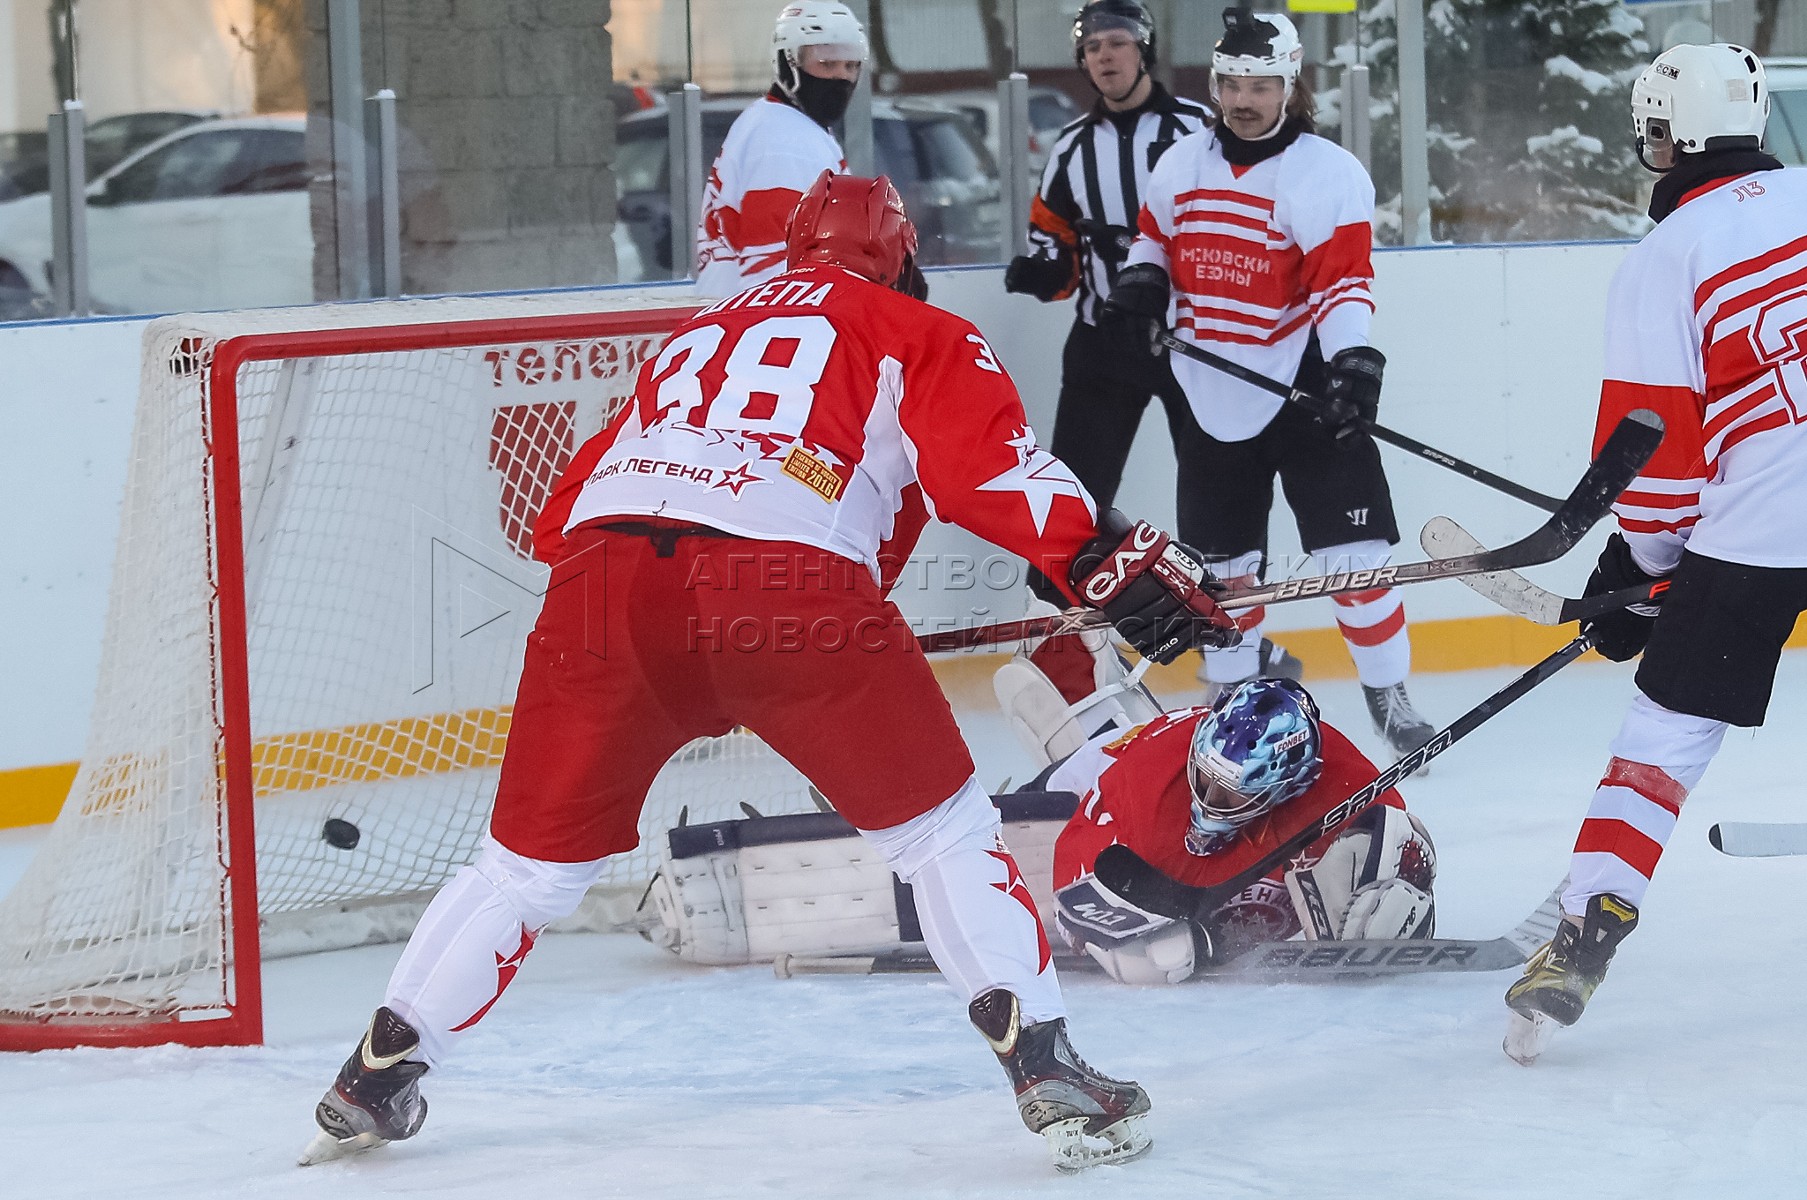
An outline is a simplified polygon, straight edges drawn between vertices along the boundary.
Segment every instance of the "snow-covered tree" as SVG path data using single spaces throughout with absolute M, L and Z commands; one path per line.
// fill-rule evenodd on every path
M 1649 225 L 1638 204 L 1647 180 L 1633 153 L 1628 112 L 1630 85 L 1649 58 L 1641 22 L 1617 0 L 1430 0 L 1425 9 L 1428 139 L 1433 237 L 1464 242 L 1637 236 Z M 1377 0 L 1362 16 L 1361 60 L 1370 67 L 1373 165 L 1381 206 L 1376 224 L 1385 240 L 1399 239 L 1399 129 L 1395 0 Z M 1355 61 L 1356 47 L 1345 44 L 1335 53 L 1339 64 Z

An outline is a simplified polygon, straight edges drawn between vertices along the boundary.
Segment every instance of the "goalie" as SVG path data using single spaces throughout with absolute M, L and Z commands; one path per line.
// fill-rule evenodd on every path
M 1289 869 L 1257 879 L 1199 922 L 1175 920 L 1142 910 L 1110 891 L 1090 873 L 1101 850 L 1120 842 L 1166 876 L 1189 886 L 1218 886 L 1246 872 L 1286 837 L 1274 827 L 1315 820 L 1374 778 L 1377 769 L 1341 732 L 1322 722 L 1314 699 L 1293 680 L 1260 678 L 1236 685 L 1210 706 L 1164 712 L 1111 648 L 1105 630 L 1055 635 L 1002 667 L 993 683 L 1006 713 L 1030 752 L 1050 765 L 1031 787 L 1077 794 L 1081 802 L 1057 840 L 1052 863 L 1058 926 L 1074 950 L 1091 958 L 1120 983 L 1179 983 L 1216 958 L 1226 960 L 1253 944 L 1304 934 L 1313 939 L 1423 938 L 1433 936 L 1435 851 L 1425 828 L 1392 789 L 1352 818 L 1340 833 L 1315 842 Z

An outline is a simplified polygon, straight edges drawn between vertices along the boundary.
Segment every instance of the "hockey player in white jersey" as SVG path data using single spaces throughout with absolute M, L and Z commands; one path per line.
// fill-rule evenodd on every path
M 1631 109 L 1640 158 L 1658 173 L 1649 214 L 1659 223 L 1623 260 L 1608 292 L 1605 364 L 1595 442 L 1631 409 L 1649 408 L 1663 417 L 1667 433 L 1659 450 L 1614 506 L 1619 523 L 1588 583 L 1588 595 L 1665 577 L 1671 582 L 1659 611 L 1641 605 L 1582 623 L 1603 655 L 1620 662 L 1642 654 L 1636 689 L 1576 840 L 1563 906 L 1566 920 L 1508 991 L 1507 1054 L 1527 1064 L 1542 1052 L 1554 1028 L 1580 1018 L 1622 940 L 1636 925 L 1646 889 L 1689 792 L 1698 784 L 1729 728 L 1763 724 L 1781 649 L 1807 602 L 1807 342 L 1807 172 L 1788 170 L 1760 148 L 1769 106 L 1763 68 L 1752 51 L 1728 44 L 1675 46 L 1658 57 L 1633 86 Z
M 1155 165 L 1138 221 L 1139 234 L 1105 307 L 1105 321 L 1138 330 L 1149 344 L 1175 308 L 1174 334 L 1268 376 L 1329 397 L 1332 411 L 1314 419 L 1305 409 L 1185 357 L 1174 356 L 1173 370 L 1203 431 L 1190 460 L 1212 487 L 1194 498 L 1190 538 L 1226 579 L 1251 580 L 1264 570 L 1274 479 L 1278 474 L 1306 551 L 1320 560 L 1319 571 L 1372 568 L 1386 564 L 1399 537 L 1378 448 L 1353 422 L 1375 416 L 1385 358 L 1369 344 L 1373 186 L 1358 159 L 1312 132 L 1313 100 L 1300 75 L 1303 47 L 1287 17 L 1231 8 L 1214 54 L 1212 92 L 1223 114 L 1214 129 L 1181 140 Z M 1403 602 L 1396 588 L 1336 596 L 1337 621 L 1355 663 L 1375 727 L 1400 754 L 1415 749 L 1435 732 L 1405 694 L 1411 656 Z M 1240 615 L 1247 636 L 1238 648 L 1205 655 L 1208 695 L 1257 674 L 1262 608 Z
M 846 171 L 844 151 L 829 128 L 843 117 L 868 54 L 867 33 L 846 5 L 818 0 L 798 0 L 783 7 L 772 34 L 774 81 L 766 95 L 749 106 L 734 122 L 707 177 L 697 237 L 697 287 L 706 294 L 725 297 L 777 276 L 785 267 L 785 232 L 790 213 L 823 170 Z

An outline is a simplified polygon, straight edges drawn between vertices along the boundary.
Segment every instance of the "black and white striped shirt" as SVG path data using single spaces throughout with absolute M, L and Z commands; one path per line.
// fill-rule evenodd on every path
M 1152 166 L 1175 141 L 1204 127 L 1209 116 L 1204 106 L 1171 95 L 1157 82 L 1140 108 L 1112 114 L 1100 100 L 1090 113 L 1065 127 L 1057 137 L 1031 210 L 1029 237 L 1032 255 L 1075 263 L 1074 282 L 1054 298 L 1076 294 L 1079 317 L 1095 325 L 1103 299 L 1108 296 L 1135 235 L 1137 217 Z

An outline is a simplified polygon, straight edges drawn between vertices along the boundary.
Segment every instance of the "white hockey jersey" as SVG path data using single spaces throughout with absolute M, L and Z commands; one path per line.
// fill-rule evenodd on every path
M 725 297 L 772 278 L 784 270 L 785 233 L 792 210 L 824 170 L 847 171 L 843 150 L 832 134 L 791 105 L 768 96 L 755 101 L 734 121 L 707 178 L 697 236 L 697 287 L 706 294 Z
M 1690 195 L 1624 258 L 1609 289 L 1604 378 L 1595 441 L 1597 447 L 1625 412 L 1651 408 L 1666 421 L 1666 437 L 1655 455 L 1614 506 L 1620 525 L 1640 565 L 1659 575 L 1674 569 L 1685 547 L 1712 558 L 1748 565 L 1807 568 L 1807 315 L 1807 169 L 1761 171 L 1706 185 Z
M 1373 310 L 1371 261 L 1373 185 L 1357 158 L 1328 140 L 1306 133 L 1278 154 L 1247 168 L 1226 161 L 1214 130 L 1183 138 L 1159 160 L 1151 175 L 1129 263 L 1152 262 L 1169 272 L 1175 300 L 1170 322 L 1177 335 L 1283 383 L 1293 382 L 1314 326 L 1325 360 L 1347 347 L 1367 344 Z M 1192 360 L 1173 355 L 1173 371 L 1203 429 L 1223 442 L 1253 438 L 1274 418 L 1284 400 Z
M 1097 532 L 1095 503 L 1066 466 L 1037 445 L 1014 386 L 980 333 L 968 321 L 837 268 L 811 265 L 716 304 L 678 328 L 659 356 L 641 369 L 633 399 L 611 425 L 580 448 L 535 524 L 535 552 L 545 562 L 563 556 L 563 531 L 598 517 L 645 514 L 691 521 L 750 538 L 801 542 L 867 565 L 886 588 L 894 582 L 929 516 L 956 523 L 1064 580 L 1070 558 Z

